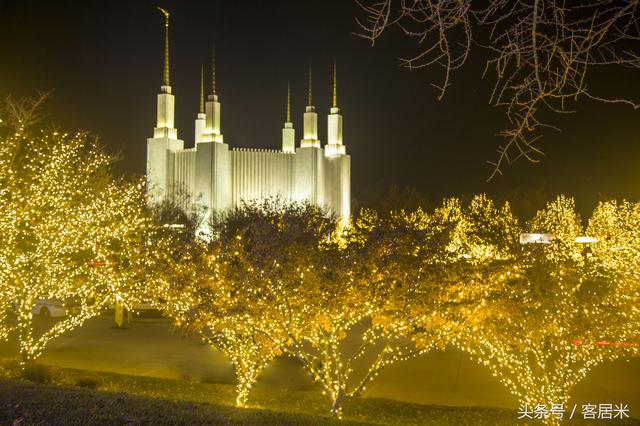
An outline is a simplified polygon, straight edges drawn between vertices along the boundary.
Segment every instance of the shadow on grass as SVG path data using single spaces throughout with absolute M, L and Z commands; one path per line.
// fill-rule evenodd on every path
M 0 381 L 0 423 L 21 425 L 44 424 L 87 425 L 116 424 L 136 425 L 141 424 L 153 425 L 198 424 L 224 425 L 247 424 L 263 425 L 296 424 L 302 425 L 313 424 L 360 424 L 355 422 L 345 422 L 298 413 L 286 413 L 260 409 L 238 408 L 222 405 L 178 401 L 118 393 L 106 392 L 80 388 L 62 387 L 15 381 Z
M 374 398 L 351 398 L 344 405 L 342 422 L 329 417 L 330 400 L 316 390 L 287 390 L 256 386 L 252 391 L 248 408 L 235 408 L 235 386 L 227 384 L 155 378 L 52 367 L 57 370 L 55 385 L 36 384 L 11 377 L 0 379 L 0 424 L 79 424 L 254 424 L 258 425 L 301 424 L 342 424 L 433 425 L 503 425 L 526 424 L 517 420 L 517 411 L 508 409 L 485 407 L 462 407 L 426 405 Z M 563 424 L 596 425 L 640 425 L 638 419 L 626 419 L 622 421 L 571 421 Z M 93 389 L 73 386 L 86 382 L 87 376 Z M 542 421 L 529 421 L 528 425 L 541 425 Z

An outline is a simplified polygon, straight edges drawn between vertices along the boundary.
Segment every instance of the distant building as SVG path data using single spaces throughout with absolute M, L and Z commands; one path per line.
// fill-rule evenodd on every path
M 281 149 L 266 150 L 260 149 L 232 148 L 223 138 L 221 122 L 221 103 L 216 89 L 215 66 L 215 55 L 213 61 L 210 93 L 205 102 L 204 91 L 204 77 L 201 71 L 200 111 L 195 120 L 195 147 L 186 149 L 183 140 L 178 139 L 177 130 L 174 126 L 175 100 L 170 83 L 169 68 L 168 16 L 166 13 L 165 39 L 164 77 L 160 92 L 157 96 L 157 122 L 152 138 L 147 139 L 147 190 L 150 203 L 158 203 L 182 190 L 190 199 L 205 206 L 208 212 L 220 212 L 238 206 L 244 201 L 277 197 L 285 201 L 306 201 L 326 209 L 343 220 L 348 220 L 350 213 L 350 156 L 346 154 L 342 131 L 343 119 L 337 104 L 336 69 L 334 64 L 333 102 L 327 121 L 327 143 L 322 147 L 318 134 L 318 116 L 312 102 L 311 68 L 309 72 L 308 104 L 304 113 L 303 137 L 296 148 L 295 132 L 291 118 L 290 90 L 288 96 L 286 119 L 282 131 Z
M 554 234 L 546 233 L 520 233 L 520 244 L 548 244 L 552 243 L 555 238 Z

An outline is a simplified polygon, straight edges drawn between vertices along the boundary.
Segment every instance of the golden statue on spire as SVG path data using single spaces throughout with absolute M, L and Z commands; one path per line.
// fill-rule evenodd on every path
M 161 11 L 165 18 L 165 47 L 164 62 L 163 85 L 166 86 L 170 86 L 169 61 L 169 17 L 170 15 L 168 11 L 160 7 L 157 9 Z

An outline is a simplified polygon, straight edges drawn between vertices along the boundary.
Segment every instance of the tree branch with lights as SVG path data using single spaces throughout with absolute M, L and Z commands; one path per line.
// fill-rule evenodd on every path
M 18 337 L 22 362 L 30 362 L 40 356 L 49 341 L 77 327 L 106 308 L 119 294 L 133 301 L 143 286 L 142 273 L 146 267 L 145 239 L 151 224 L 145 213 L 144 185 L 141 181 L 130 182 L 112 177 L 112 165 L 116 158 L 105 153 L 97 140 L 82 132 L 70 133 L 40 125 L 40 108 L 47 96 L 43 94 L 39 99 L 7 100 L 3 109 L 0 132 L 0 239 L 4 242 L 0 247 L 0 300 L 9 313 L 3 317 L 2 336 L 6 337 L 12 326 Z M 65 305 L 68 316 L 38 335 L 34 333 L 34 306 L 38 300 L 53 300 Z M 77 305 L 77 313 L 69 304 Z
M 611 249 L 600 250 L 599 241 L 612 241 L 605 234 L 616 235 L 618 243 L 613 244 L 617 249 L 637 250 L 637 241 L 627 234 L 629 230 L 616 215 L 622 211 L 628 219 L 630 209 L 627 203 L 618 211 L 613 204 L 602 204 L 594 214 L 588 230 L 597 241 L 587 248 L 575 239 L 584 232 L 572 199 L 560 197 L 538 213 L 529 224 L 531 230 L 552 234 L 555 239 L 549 244 L 528 244 L 506 261 L 505 270 L 497 274 L 478 274 L 473 283 L 480 292 L 463 294 L 459 311 L 463 331 L 452 341 L 492 371 L 523 404 L 533 409 L 537 406 L 551 407 L 567 405 L 572 388 L 596 366 L 606 361 L 637 354 L 640 323 L 637 306 L 638 298 L 637 282 L 630 272 L 634 266 L 613 269 L 604 267 L 611 259 Z M 560 419 L 550 413 L 544 420 L 548 424 L 557 424 Z M 479 272 L 485 271 L 487 267 L 479 263 Z
M 595 366 L 618 357 L 637 354 L 640 323 L 638 315 L 638 252 L 640 208 L 632 203 L 603 203 L 596 209 L 586 230 L 593 242 L 587 248 L 579 237 L 585 233 L 572 201 L 562 196 L 525 225 L 528 230 L 555 236 L 552 244 L 520 245 L 523 228 L 507 204 L 499 206 L 481 194 L 466 204 L 449 198 L 431 213 L 420 210 L 379 213 L 365 209 L 343 230 L 321 210 L 309 205 L 256 202 L 235 210 L 213 227 L 213 241 L 186 245 L 176 262 L 167 294 L 177 326 L 200 333 L 230 357 L 238 377 L 238 404 L 245 405 L 251 388 L 267 363 L 284 352 L 296 358 L 331 399 L 331 414 L 340 416 L 344 402 L 363 393 L 370 382 L 387 366 L 446 345 L 456 345 L 491 370 L 523 404 L 566 404 L 572 388 Z
M 176 326 L 188 332 L 195 332 L 228 356 L 234 367 L 237 380 L 237 404 L 243 406 L 247 404 L 250 390 L 267 364 L 282 352 L 285 340 L 279 332 L 283 314 L 273 302 L 273 295 L 282 290 L 271 271 L 280 268 L 276 259 L 289 247 L 284 244 L 277 250 L 272 250 L 275 241 L 269 239 L 269 231 L 275 217 L 268 217 L 264 212 L 277 213 L 273 210 L 265 210 L 259 205 L 251 204 L 231 212 L 225 217 L 210 224 L 216 238 L 208 242 L 196 239 L 184 247 L 184 252 L 176 257 L 172 267 L 164 268 L 163 273 L 167 278 L 167 314 L 174 318 Z M 318 220 L 325 220 L 319 215 Z

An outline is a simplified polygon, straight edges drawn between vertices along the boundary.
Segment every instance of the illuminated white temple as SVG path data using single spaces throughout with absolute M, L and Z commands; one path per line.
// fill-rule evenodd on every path
M 201 88 L 200 111 L 195 121 L 195 147 L 186 149 L 183 141 L 179 139 L 174 121 L 175 100 L 170 84 L 169 69 L 168 16 L 165 14 L 165 51 L 163 84 L 157 99 L 157 122 L 152 138 L 147 139 L 147 190 L 150 203 L 158 203 L 180 191 L 184 191 L 190 200 L 205 206 L 208 212 L 221 212 L 240 205 L 244 201 L 277 198 L 286 201 L 306 201 L 324 208 L 343 220 L 348 220 L 350 213 L 350 156 L 346 154 L 342 136 L 342 116 L 337 105 L 336 70 L 334 63 L 333 102 L 327 122 L 327 142 L 323 149 L 318 133 L 318 116 L 312 103 L 311 69 L 309 73 L 309 85 L 308 104 L 304 113 L 303 137 L 298 147 L 295 143 L 295 130 L 291 119 L 290 90 L 288 96 L 286 120 L 282 130 L 282 149 L 267 150 L 263 149 L 232 148 L 223 139 L 221 121 L 221 104 L 216 90 L 215 69 L 215 55 L 212 68 L 211 92 L 205 103 L 204 94 L 204 78 L 201 72 Z

